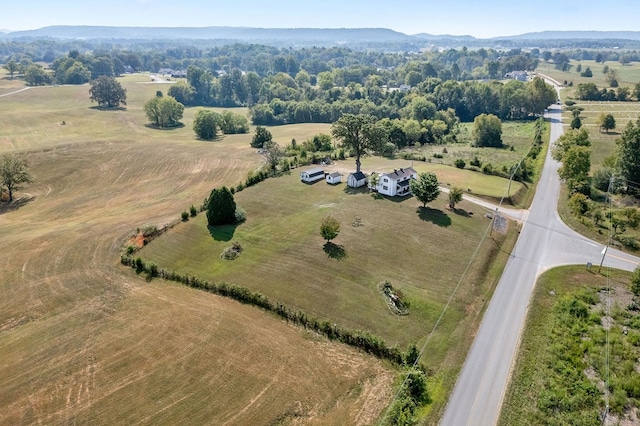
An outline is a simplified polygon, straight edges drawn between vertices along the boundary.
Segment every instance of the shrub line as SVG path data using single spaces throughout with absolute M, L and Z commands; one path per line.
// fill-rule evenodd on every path
M 282 303 L 273 301 L 261 293 L 249 290 L 248 288 L 223 282 L 216 283 L 188 274 L 182 274 L 157 267 L 154 262 L 145 262 L 139 257 L 134 258 L 124 253 L 121 257 L 121 263 L 134 269 L 139 273 L 145 272 L 151 277 L 158 277 L 163 279 L 180 283 L 189 287 L 232 299 L 244 304 L 256 306 L 273 313 L 287 321 L 311 330 L 323 335 L 331 340 L 336 340 L 382 359 L 387 360 L 397 365 L 403 365 L 411 355 L 401 351 L 395 346 L 391 347 L 381 338 L 362 330 L 351 330 L 307 314 L 299 309 L 291 309 Z

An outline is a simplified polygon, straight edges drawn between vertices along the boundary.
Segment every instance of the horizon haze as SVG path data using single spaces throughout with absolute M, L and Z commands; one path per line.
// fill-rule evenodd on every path
M 435 35 L 468 35 L 478 38 L 486 38 L 518 35 L 531 32 L 556 31 L 637 31 L 636 17 L 640 12 L 640 4 L 627 0 L 612 0 L 606 3 L 593 0 L 584 0 L 578 5 L 548 0 L 540 0 L 534 3 L 515 3 L 504 0 L 492 0 L 480 3 L 472 0 L 453 0 L 445 12 L 433 1 L 398 0 L 385 7 L 371 7 L 370 3 L 363 0 L 349 1 L 327 0 L 321 4 L 307 4 L 290 0 L 275 0 L 266 4 L 258 0 L 245 0 L 239 13 L 237 4 L 230 2 L 212 4 L 204 0 L 194 0 L 181 4 L 165 0 L 60 1 L 32 0 L 26 12 L 24 3 L 10 2 L 3 6 L 3 15 L 0 19 L 0 29 L 7 31 L 33 30 L 48 26 L 69 25 L 132 27 L 185 27 L 192 28 L 218 26 L 262 28 L 387 28 L 410 35 L 425 33 Z M 602 19 L 602 15 L 612 10 L 625 11 L 610 19 Z

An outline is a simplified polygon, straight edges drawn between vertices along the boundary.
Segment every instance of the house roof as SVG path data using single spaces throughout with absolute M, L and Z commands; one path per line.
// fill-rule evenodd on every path
M 412 175 L 417 173 L 413 168 L 409 167 L 407 168 L 402 168 L 398 170 L 394 170 L 393 172 L 382 174 L 381 176 L 386 176 L 393 180 L 397 180 L 403 178 L 408 177 Z
M 361 180 L 366 178 L 365 174 L 363 172 L 359 171 L 351 174 L 356 180 Z
M 337 172 L 332 172 L 334 173 L 329 173 L 331 174 L 327 175 L 333 178 L 342 176 L 341 175 L 341 173 Z

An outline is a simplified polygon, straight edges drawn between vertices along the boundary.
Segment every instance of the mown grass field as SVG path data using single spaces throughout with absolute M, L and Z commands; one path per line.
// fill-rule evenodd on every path
M 307 333 L 257 309 L 167 282 L 148 282 L 118 264 L 119 252 L 136 228 L 173 222 L 188 205 L 200 203 L 212 187 L 239 181 L 263 161 L 249 146 L 250 135 L 241 135 L 207 143 L 195 140 L 189 124 L 195 109 L 185 110 L 184 128 L 162 131 L 147 128 L 141 105 L 159 89 L 166 91 L 167 86 L 147 84 L 148 76 L 128 76 L 120 79 L 128 92 L 127 111 L 98 111 L 88 100 L 88 86 L 35 88 L 0 98 L 0 153 L 26 153 L 35 182 L 18 193 L 14 205 L 0 204 L 0 290 L 4 296 L 0 299 L 0 424 L 273 424 L 302 422 L 312 424 L 373 424 L 390 400 L 395 371 L 379 360 Z M 289 126 L 281 135 L 303 139 L 317 130 L 308 126 Z M 16 82 L 0 78 L 1 91 L 9 94 Z
M 600 88 L 605 87 L 609 88 L 606 78 L 606 74 L 602 72 L 605 66 L 616 71 L 618 76 L 619 87 L 628 87 L 632 90 L 636 83 L 640 82 L 638 76 L 640 73 L 640 63 L 631 63 L 627 65 L 623 65 L 618 62 L 609 61 L 604 63 L 597 63 L 592 60 L 576 61 L 572 60 L 570 64 L 572 65 L 571 69 L 566 72 L 556 69 L 554 63 L 546 63 L 541 61 L 536 71 L 549 76 L 560 82 L 561 84 L 565 81 L 569 82 L 573 82 L 573 88 L 567 86 L 567 93 L 563 93 L 561 97 L 571 96 L 574 88 L 581 83 L 594 83 Z M 576 71 L 577 65 L 581 65 L 583 71 L 588 67 L 591 69 L 593 76 L 589 78 L 580 76 L 580 72 Z
M 629 272 L 603 269 L 605 276 L 586 271 L 584 267 L 574 266 L 551 269 L 539 278 L 531 304 L 518 358 L 501 413 L 499 425 L 528 424 L 600 424 L 598 417 L 606 406 L 605 385 L 608 371 L 610 389 L 608 397 L 610 411 L 609 424 L 637 424 L 639 420 L 637 408 L 638 397 L 637 386 L 640 376 L 637 370 L 638 346 L 640 339 L 640 318 L 637 311 L 632 308 L 633 296 L 629 289 Z M 610 296 L 610 316 L 606 315 L 606 305 Z M 605 329 L 605 324 L 610 324 L 608 340 Z M 608 370 L 606 361 L 607 347 L 610 361 Z
M 421 360 L 433 374 L 431 384 L 434 400 L 430 420 L 436 421 L 461 365 L 508 253 L 500 251 L 503 237 L 498 242 L 486 237 L 490 220 L 484 216 L 485 210 L 463 201 L 456 213 L 447 209 L 445 193 L 423 210 L 414 198 L 390 199 L 370 194 L 365 190 L 349 191 L 344 183 L 333 187 L 321 181 L 311 185 L 300 183 L 300 168 L 287 175 L 267 180 L 235 194 L 237 205 L 246 211 L 247 221 L 241 225 L 207 229 L 205 214 L 179 225 L 144 247 L 138 255 L 166 269 L 215 281 L 237 284 L 259 292 L 290 307 L 352 329 L 364 329 L 404 349 L 410 342 L 422 346 L 446 305 L 454 288 L 462 282 L 455 297 L 430 341 Z M 410 305 L 409 316 L 399 316 L 391 312 L 376 287 L 386 279 L 403 292 Z M 332 257 L 324 248 L 324 242 L 319 233 L 320 222 L 327 214 L 335 217 L 341 224 L 340 234 L 334 241 L 341 251 Z M 363 171 L 383 171 L 409 166 L 406 160 L 391 161 L 369 157 L 363 164 Z M 234 261 L 220 259 L 220 253 L 234 241 L 241 243 L 244 252 Z M 422 163 L 413 165 L 419 171 L 458 170 L 447 166 Z M 491 178 L 476 187 L 478 193 L 490 193 L 498 188 Z M 328 169 L 346 170 L 351 167 L 352 160 L 331 165 Z M 508 246 L 515 241 L 515 231 L 504 245 Z M 484 175 L 464 170 L 463 175 Z M 357 217 L 363 226 L 353 226 Z

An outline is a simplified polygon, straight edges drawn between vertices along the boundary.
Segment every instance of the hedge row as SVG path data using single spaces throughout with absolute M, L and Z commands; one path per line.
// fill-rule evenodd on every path
M 153 262 L 145 262 L 139 257 L 134 258 L 127 255 L 121 255 L 121 264 L 134 268 L 139 273 L 145 272 L 150 276 L 178 282 L 190 287 L 233 299 L 241 303 L 253 305 L 274 313 L 285 320 L 322 334 L 332 340 L 336 340 L 346 344 L 360 349 L 379 358 L 387 360 L 399 365 L 413 362 L 411 350 L 404 353 L 396 347 L 389 347 L 383 339 L 361 330 L 351 330 L 308 315 L 299 309 L 293 310 L 283 304 L 271 301 L 267 296 L 238 285 L 223 283 L 215 283 L 188 274 L 183 275 L 176 272 L 158 268 Z

